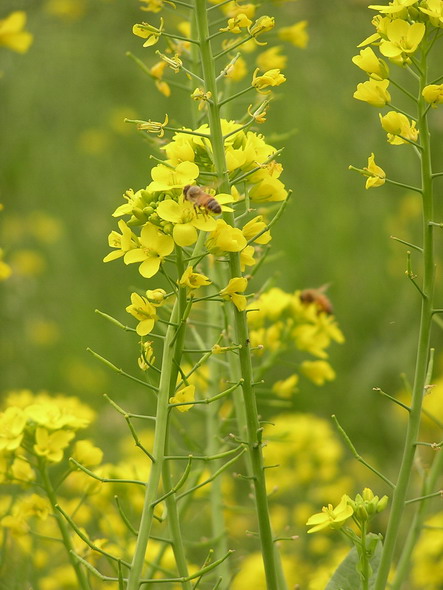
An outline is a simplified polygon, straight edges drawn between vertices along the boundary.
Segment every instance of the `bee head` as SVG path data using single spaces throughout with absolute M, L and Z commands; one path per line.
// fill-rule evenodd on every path
M 186 195 L 188 191 L 191 187 L 191 185 L 186 185 L 183 189 L 183 193 L 186 197 Z

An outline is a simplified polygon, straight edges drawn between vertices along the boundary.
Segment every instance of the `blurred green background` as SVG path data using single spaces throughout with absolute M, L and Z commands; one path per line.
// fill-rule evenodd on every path
M 124 53 L 129 50 L 152 65 L 154 57 L 131 32 L 133 23 L 152 17 L 140 12 L 138 0 L 77 0 L 78 14 L 60 15 L 61 2 L 2 0 L 0 18 L 17 9 L 26 9 L 34 43 L 24 56 L 0 48 L 1 141 L 0 200 L 6 208 L 1 215 L 1 244 L 15 274 L 1 285 L 0 390 L 23 388 L 42 389 L 76 395 L 100 409 L 104 391 L 120 400 L 140 395 L 139 390 L 98 364 L 85 350 L 88 346 L 127 370 L 134 370 L 138 349 L 137 338 L 119 331 L 94 313 L 95 307 L 131 324 L 125 310 L 132 287 L 141 283 L 136 267 L 101 261 L 108 251 L 107 236 L 116 223 L 111 216 L 126 189 L 144 187 L 150 179 L 150 145 L 130 126 L 123 123 L 124 117 L 163 120 L 166 111 L 181 124 L 190 124 L 186 114 L 188 96 L 177 90 L 168 100 L 157 91 L 153 83 Z M 362 168 L 371 152 L 392 178 L 413 184 L 418 182 L 415 157 L 406 146 L 389 147 L 378 122 L 378 110 L 351 98 L 356 85 L 367 77 L 350 62 L 358 43 L 372 32 L 367 2 L 359 0 L 304 1 L 271 5 L 281 25 L 308 19 L 310 40 L 307 50 L 288 47 L 287 83 L 276 93 L 283 96 L 271 108 L 267 123 L 259 129 L 269 137 L 296 130 L 290 138 L 273 143 L 285 148 L 281 160 L 285 168 L 283 180 L 295 193 L 273 240 L 274 250 L 283 254 L 272 267 L 276 285 L 291 291 L 331 283 L 328 292 L 347 343 L 333 347 L 331 361 L 338 378 L 324 387 L 306 386 L 294 400 L 294 407 L 327 417 L 336 412 L 361 452 L 395 457 L 401 434 L 386 409 L 386 402 L 371 390 L 378 385 L 393 395 L 402 388 L 401 372 L 412 379 L 419 310 L 419 297 L 405 277 L 406 249 L 388 238 L 392 234 L 413 241 L 419 233 L 419 198 L 388 186 L 365 192 L 363 178 L 347 170 L 349 163 Z M 264 265 L 260 277 L 265 281 L 272 269 Z M 438 130 L 443 128 L 441 114 L 433 115 Z M 443 151 L 436 140 L 436 157 Z M 439 333 L 434 337 L 438 353 Z

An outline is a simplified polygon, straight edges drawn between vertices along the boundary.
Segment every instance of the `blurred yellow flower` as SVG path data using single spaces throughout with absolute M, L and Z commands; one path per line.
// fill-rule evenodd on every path
M 45 428 L 37 427 L 35 437 L 36 442 L 33 448 L 36 454 L 45 458 L 51 462 L 59 462 L 63 459 L 64 450 L 75 436 L 74 432 L 66 430 L 59 430 L 51 433 Z
M 309 21 L 304 20 L 287 27 L 283 27 L 278 30 L 278 36 L 281 40 L 290 42 L 295 46 L 304 49 L 307 45 L 309 40 L 309 36 L 306 30 Z
M 245 13 L 238 13 L 237 15 L 229 19 L 226 27 L 220 29 L 220 31 L 226 32 L 230 32 L 236 34 L 241 33 L 243 28 L 249 27 L 252 23 L 252 22 Z
M 296 391 L 296 387 L 299 380 L 299 376 L 297 374 L 293 374 L 284 380 L 281 380 L 274 383 L 272 388 L 272 392 L 279 397 L 286 399 L 290 398 Z
M 21 53 L 27 52 L 33 40 L 33 35 L 30 33 L 24 30 L 26 24 L 27 16 L 24 11 L 16 11 L 11 13 L 4 19 L 0 20 L 0 47 L 2 46 L 14 51 Z
M 169 404 L 185 404 L 176 406 L 176 408 L 181 412 L 187 412 L 194 406 L 188 402 L 193 402 L 195 399 L 195 385 L 188 385 L 177 391 L 175 395 L 169 398 Z
M 252 25 L 248 30 L 251 36 L 256 37 L 264 33 L 271 31 L 275 25 L 275 21 L 274 17 L 270 17 L 265 15 L 258 18 Z
M 281 70 L 285 68 L 287 64 L 287 56 L 281 54 L 282 46 L 274 46 L 261 53 L 257 56 L 256 63 L 260 70 L 265 71 L 273 69 L 277 69 Z
M 328 362 L 321 360 L 317 361 L 303 361 L 301 364 L 301 370 L 303 374 L 311 380 L 314 384 L 319 386 L 323 385 L 327 381 L 331 381 L 335 379 L 336 375 L 330 364 Z
M 23 410 L 17 407 L 10 407 L 0 414 L 0 451 L 14 451 L 19 447 L 22 441 L 27 420 L 27 417 L 23 411 Z
M 248 72 L 247 64 L 245 60 L 240 56 L 228 69 L 225 77 L 234 81 L 240 81 L 245 78 Z
M 92 443 L 90 440 L 80 440 L 75 443 L 72 453 L 72 457 L 76 460 L 81 464 L 87 467 L 95 466 L 99 465 L 102 461 L 103 457 L 103 451 Z

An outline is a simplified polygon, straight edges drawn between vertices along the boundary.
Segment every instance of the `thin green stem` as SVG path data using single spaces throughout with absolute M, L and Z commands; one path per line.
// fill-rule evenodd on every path
M 367 521 L 364 521 L 361 526 L 361 545 L 360 558 L 361 568 L 362 586 L 362 590 L 369 590 L 370 567 L 366 543 L 367 527 Z
M 411 409 L 408 415 L 408 424 L 405 439 L 402 459 L 396 487 L 394 491 L 388 525 L 379 568 L 375 584 L 374 590 L 385 590 L 403 517 L 406 498 L 416 450 L 416 442 L 418 438 L 421 417 L 422 401 L 426 384 L 428 366 L 433 307 L 433 299 L 435 276 L 435 268 L 433 247 L 433 226 L 428 223 L 434 218 L 430 135 L 426 113 L 426 104 L 422 96 L 422 91 L 427 83 L 427 70 L 426 55 L 422 53 L 420 72 L 420 81 L 418 111 L 418 124 L 422 145 L 421 170 L 422 183 L 423 217 L 422 227 L 423 237 L 423 272 L 422 293 L 420 323 L 414 382 L 412 390 L 412 398 Z

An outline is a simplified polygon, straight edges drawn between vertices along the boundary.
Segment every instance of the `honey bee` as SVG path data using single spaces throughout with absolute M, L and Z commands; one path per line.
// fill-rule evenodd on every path
M 308 304 L 315 303 L 318 309 L 318 313 L 324 312 L 329 315 L 333 314 L 333 307 L 329 299 L 324 293 L 327 287 L 325 286 L 318 289 L 309 289 L 303 290 L 300 294 L 300 299 L 303 303 Z
M 219 215 L 222 211 L 221 207 L 219 203 L 214 197 L 207 193 L 200 187 L 196 185 L 188 185 L 184 187 L 183 192 L 186 199 L 192 203 L 193 203 L 195 208 L 202 208 L 206 210 Z

